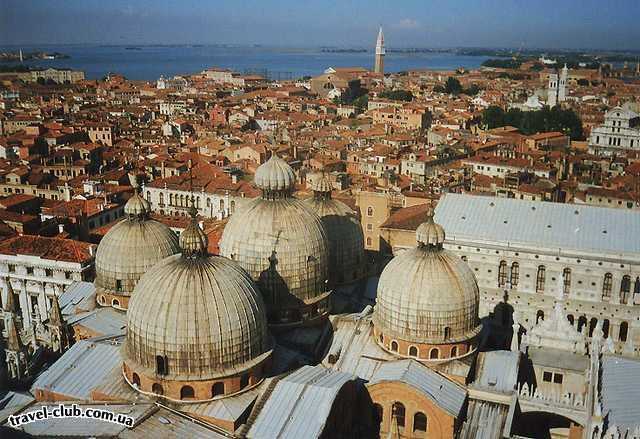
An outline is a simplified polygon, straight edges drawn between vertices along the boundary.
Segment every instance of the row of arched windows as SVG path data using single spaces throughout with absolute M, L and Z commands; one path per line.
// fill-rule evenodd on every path
M 443 350 L 446 348 L 432 347 L 428 352 L 428 358 L 433 360 L 441 358 L 441 349 Z M 410 345 L 407 350 L 406 356 L 407 355 L 411 357 L 419 358 L 419 351 L 417 346 Z M 447 357 L 445 352 L 442 358 L 453 358 L 458 356 L 459 354 L 458 346 L 452 346 L 449 351 L 450 353 L 449 357 Z M 390 349 L 392 352 L 399 353 L 399 345 L 397 341 L 393 340 L 390 344 Z M 383 336 L 381 333 L 380 338 L 380 342 L 383 343 Z
M 406 410 L 404 405 L 400 402 L 394 402 L 391 409 L 392 422 L 394 417 L 399 428 L 404 428 L 406 424 Z M 410 427 L 412 432 L 420 434 L 418 433 L 427 432 L 428 422 L 426 414 L 422 412 L 416 412 L 413 416 L 413 421 Z M 376 403 L 374 405 L 374 416 L 375 420 L 378 424 L 381 423 L 384 418 L 384 409 L 380 404 Z
M 509 280 L 511 287 L 516 287 L 519 282 L 519 263 L 514 261 L 511 265 L 509 276 L 507 277 L 507 262 L 503 260 L 499 263 L 498 276 L 498 287 L 505 287 L 507 283 L 507 278 L 509 278 Z
M 170 193 L 168 206 L 186 207 L 190 207 L 190 196 L 182 194 L 174 194 Z M 195 196 L 194 200 L 196 208 L 200 209 L 201 201 L 200 196 Z M 220 198 L 218 207 L 220 211 L 224 211 L 225 207 L 225 201 Z M 165 198 L 164 193 L 159 193 L 159 202 L 161 206 L 164 205 Z M 232 214 L 235 209 L 235 201 L 231 200 L 229 205 L 229 209 Z M 212 206 L 211 199 L 206 197 L 206 207 L 209 208 Z M 150 192 L 147 192 L 147 198 L 150 202 Z
M 586 316 L 579 316 L 577 324 L 577 330 L 581 331 L 588 325 L 587 334 L 591 338 L 599 320 L 595 317 L 588 321 Z M 626 342 L 628 337 L 629 325 L 625 320 L 620 323 L 618 334 L 618 341 L 622 342 Z M 610 334 L 610 322 L 608 319 L 604 319 L 602 323 L 602 329 L 604 338 L 608 338 Z M 571 313 L 566 317 L 572 326 L 575 324 L 575 318 Z M 543 313 L 541 318 L 544 318 Z M 542 311 L 538 311 L 540 314 Z
M 214 398 L 225 394 L 225 382 L 216 382 L 211 387 L 211 392 L 210 397 Z M 182 400 L 195 398 L 195 392 L 193 387 L 189 385 L 183 385 L 180 390 L 180 399 Z M 160 396 L 164 395 L 164 390 L 161 384 L 157 383 L 153 383 L 151 391 L 155 394 Z M 241 376 L 240 389 L 246 388 L 249 384 L 249 374 L 245 374 Z M 140 376 L 136 373 L 132 373 L 132 383 L 138 388 L 140 388 Z

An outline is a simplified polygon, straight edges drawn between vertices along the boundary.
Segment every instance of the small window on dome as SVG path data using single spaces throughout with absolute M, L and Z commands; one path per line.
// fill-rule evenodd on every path
M 243 389 L 249 385 L 249 375 L 247 374 L 243 374 L 241 377 L 240 384 L 240 388 Z
M 391 344 L 391 349 L 393 352 L 397 352 L 398 350 L 398 343 L 396 341 L 392 341 Z
M 152 392 L 155 394 L 159 395 L 163 395 L 163 387 L 158 383 L 154 383 L 152 386 Z
M 439 349 L 437 348 L 432 348 L 429 355 L 430 359 L 438 359 L 439 357 Z
M 140 386 L 140 379 L 137 373 L 133 373 L 132 378 L 132 384 L 139 388 Z
M 168 373 L 168 367 L 167 360 L 165 356 L 157 355 L 156 358 L 156 373 L 160 375 L 167 375 Z
M 191 399 L 195 397 L 195 395 L 193 387 L 186 385 L 181 388 L 180 393 L 180 399 L 182 400 L 187 399 Z
M 418 350 L 416 346 L 411 346 L 409 349 L 409 356 L 416 357 L 418 356 Z
M 225 392 L 224 387 L 224 382 L 216 382 L 212 387 L 212 397 L 221 396 L 219 395 L 224 395 Z
M 115 299 L 113 299 L 112 302 L 112 306 L 117 307 L 121 306 L 120 305 L 119 300 Z
M 118 279 L 116 281 L 116 291 L 121 292 L 122 290 L 122 280 Z

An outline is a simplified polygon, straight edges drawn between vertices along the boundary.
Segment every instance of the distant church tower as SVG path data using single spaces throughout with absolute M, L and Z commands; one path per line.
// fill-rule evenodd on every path
M 547 104 L 549 107 L 553 107 L 559 103 L 566 101 L 566 88 L 568 76 L 568 69 L 566 63 L 561 71 L 560 75 L 557 73 L 553 73 L 549 75 L 548 89 L 547 96 Z
M 384 41 L 384 37 L 382 27 L 380 27 L 377 39 L 375 51 L 375 63 L 374 72 L 377 73 L 384 74 L 384 58 L 385 54 Z

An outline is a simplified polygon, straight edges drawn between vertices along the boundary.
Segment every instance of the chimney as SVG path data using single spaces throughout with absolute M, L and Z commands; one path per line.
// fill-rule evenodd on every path
M 60 223 L 59 225 L 58 223 L 58 233 L 60 234 L 64 233 L 64 224 Z
M 233 173 L 231 175 L 232 183 L 234 183 L 234 184 L 238 182 L 238 178 L 237 174 Z
M 95 246 L 91 245 L 89 247 L 89 252 L 90 256 L 94 257 L 94 247 Z

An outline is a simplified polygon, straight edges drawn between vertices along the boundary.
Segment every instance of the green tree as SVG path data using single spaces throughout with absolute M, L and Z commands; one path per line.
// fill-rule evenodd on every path
M 454 77 L 448 77 L 448 78 L 445 84 L 445 92 L 449 94 L 457 95 L 461 93 L 462 89 L 462 87 L 458 79 Z
M 490 106 L 483 111 L 482 117 L 482 121 L 485 126 L 489 129 L 491 129 L 502 126 L 505 126 L 505 113 L 503 109 L 497 106 Z
M 410 91 L 406 90 L 386 90 L 378 95 L 382 98 L 394 100 L 411 101 L 413 100 L 413 95 Z

